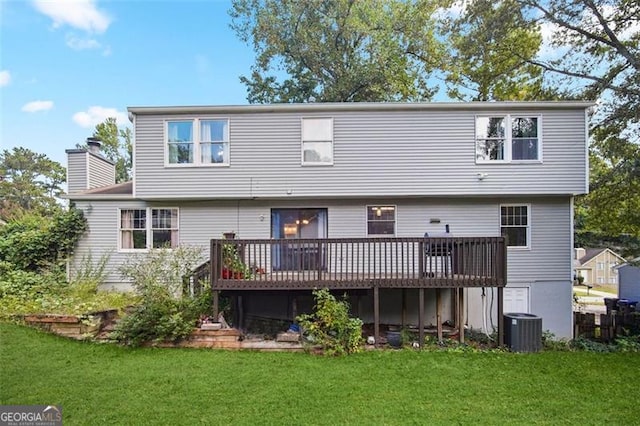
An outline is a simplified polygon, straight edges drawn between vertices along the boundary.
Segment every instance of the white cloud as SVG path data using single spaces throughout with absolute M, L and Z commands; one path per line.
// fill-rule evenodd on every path
M 89 32 L 102 33 L 106 31 L 111 22 L 111 18 L 103 11 L 97 9 L 95 0 L 33 0 L 34 7 L 40 12 L 51 18 L 55 28 L 66 25 Z
M 9 85 L 11 81 L 11 77 L 10 72 L 6 70 L 2 70 L 1 72 L 0 70 L 0 87 L 3 87 Z
M 21 111 L 32 113 L 40 111 L 46 111 L 52 109 L 54 104 L 53 101 L 36 100 L 28 103 L 23 106 Z
M 66 42 L 67 46 L 75 50 L 99 49 L 103 46 L 96 40 L 91 38 L 80 38 L 73 35 L 67 35 Z
M 128 121 L 128 116 L 125 112 L 121 112 L 114 108 L 107 108 L 100 106 L 92 106 L 87 109 L 89 110 L 75 113 L 72 118 L 75 123 L 84 128 L 91 128 L 111 117 L 115 117 L 118 125 L 125 125 Z

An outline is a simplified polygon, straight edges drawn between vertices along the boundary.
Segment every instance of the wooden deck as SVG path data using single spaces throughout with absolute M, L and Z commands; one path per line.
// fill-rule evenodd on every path
M 456 237 L 452 238 L 389 238 L 269 240 L 211 240 L 211 262 L 196 274 L 197 279 L 207 281 L 213 290 L 298 290 L 319 288 L 340 289 L 411 288 L 505 287 L 506 283 L 506 249 L 504 237 Z
M 425 289 L 436 288 L 437 317 L 441 318 L 442 305 L 440 288 L 454 289 L 456 327 L 460 330 L 459 341 L 464 342 L 464 293 L 462 289 L 466 287 L 498 287 L 497 316 L 502 319 L 502 296 L 507 277 L 507 245 L 504 237 L 417 237 L 413 238 L 352 238 L 330 239 L 211 239 L 209 260 L 195 271 L 189 282 L 194 293 L 202 285 L 209 285 L 214 294 L 213 317 L 218 315 L 220 291 L 309 290 L 317 288 L 340 289 L 367 289 L 372 291 L 375 338 L 379 342 L 380 314 L 380 288 L 415 289 L 419 292 L 418 322 L 420 346 L 424 343 L 425 312 L 424 299 Z M 499 344 L 503 343 L 503 328 L 499 320 L 498 331 Z M 439 326 L 438 337 L 443 337 Z

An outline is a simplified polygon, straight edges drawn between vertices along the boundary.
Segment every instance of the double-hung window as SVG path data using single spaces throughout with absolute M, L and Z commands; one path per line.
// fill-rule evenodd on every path
M 147 247 L 147 222 L 146 209 L 122 209 L 120 212 L 120 248 L 125 250 L 146 249 Z
M 173 248 L 177 247 L 179 243 L 178 232 L 179 228 L 178 213 L 178 208 L 146 208 L 144 209 L 121 209 L 119 227 L 120 250 L 147 250 L 153 248 Z
M 302 165 L 333 165 L 333 120 L 330 118 L 302 118 Z
M 396 206 L 367 206 L 367 235 L 395 235 L 396 215 Z
M 476 163 L 533 161 L 538 162 L 542 160 L 541 122 L 540 117 L 524 115 L 506 115 L 502 116 L 488 116 L 476 117 Z
M 192 164 L 194 161 L 194 156 L 193 121 L 169 121 L 167 125 L 168 160 L 169 164 Z
M 228 120 L 200 120 L 200 151 L 202 164 L 228 164 L 229 152 Z
M 530 206 L 526 205 L 500 205 L 501 227 L 501 235 L 508 237 L 508 247 L 526 248 L 530 248 Z
M 227 119 L 194 119 L 192 120 L 166 121 L 167 165 L 229 165 L 229 123 Z

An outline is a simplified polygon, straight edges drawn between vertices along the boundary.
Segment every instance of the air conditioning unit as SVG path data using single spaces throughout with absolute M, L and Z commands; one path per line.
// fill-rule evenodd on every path
M 505 345 L 515 352 L 537 352 L 541 350 L 542 346 L 542 318 L 532 314 L 524 313 L 506 313 L 504 316 L 504 335 Z

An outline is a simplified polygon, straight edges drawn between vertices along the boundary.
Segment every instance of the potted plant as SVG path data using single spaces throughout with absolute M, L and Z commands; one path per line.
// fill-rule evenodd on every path
M 243 261 L 240 256 L 237 245 L 226 243 L 222 246 L 223 249 L 222 258 L 222 279 L 243 279 L 251 277 L 251 271 Z

